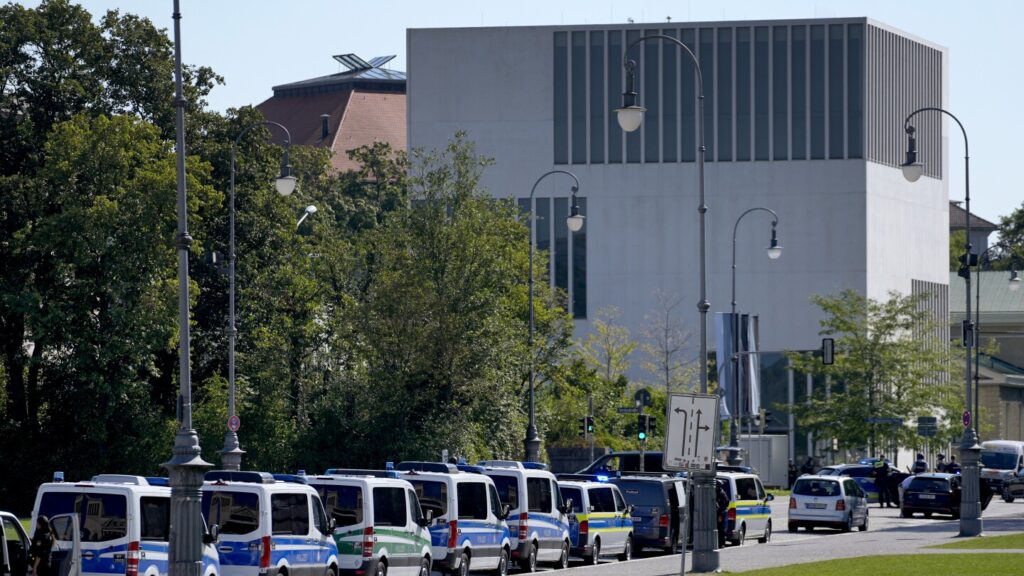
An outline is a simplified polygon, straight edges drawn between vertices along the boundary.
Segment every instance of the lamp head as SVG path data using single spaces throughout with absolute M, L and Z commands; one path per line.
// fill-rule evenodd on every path
M 767 255 L 772 260 L 778 259 L 782 254 L 783 247 L 778 243 L 775 223 L 773 223 L 770 245 L 767 249 Z
M 288 175 L 282 175 L 277 178 L 275 182 L 276 189 L 279 194 L 283 196 L 288 196 L 296 189 L 297 180 L 295 177 Z
M 620 127 L 627 132 L 632 132 L 638 129 L 643 119 L 643 115 L 647 108 L 636 105 L 637 95 L 634 87 L 635 79 L 634 70 L 637 63 L 633 60 L 628 60 L 625 64 L 626 74 L 626 86 L 623 96 L 623 103 L 622 107 L 615 109 Z
M 918 162 L 917 157 L 915 130 L 913 126 L 908 124 L 905 129 L 908 137 L 905 163 L 901 165 L 901 169 L 906 180 L 910 182 L 915 182 L 920 178 L 923 173 L 923 165 Z
M 316 213 L 318 209 L 315 205 L 308 205 L 305 209 L 305 213 L 310 215 Z
M 1021 280 L 1016 269 L 1012 269 L 1008 287 L 1010 291 L 1015 292 L 1019 290 L 1022 281 Z
M 568 229 L 572 232 L 577 232 L 583 228 L 585 217 L 581 214 L 580 214 L 576 196 L 577 187 L 575 185 L 573 188 L 572 204 L 570 208 L 570 215 L 567 217 L 566 222 Z

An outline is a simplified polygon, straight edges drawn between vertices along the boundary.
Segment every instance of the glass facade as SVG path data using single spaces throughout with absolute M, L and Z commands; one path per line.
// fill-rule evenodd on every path
M 671 163 L 696 161 L 698 148 L 698 77 L 694 58 L 674 44 L 664 40 L 645 41 L 623 52 L 642 36 L 663 35 L 681 40 L 699 61 L 704 97 L 704 139 L 707 161 L 774 161 L 866 158 L 895 166 L 900 164 L 905 143 L 901 127 L 906 113 L 921 106 L 941 106 L 943 54 L 938 50 L 859 20 L 846 19 L 809 23 L 786 23 L 758 26 L 707 26 L 700 28 L 589 30 L 557 31 L 553 33 L 553 139 L 555 164 Z M 612 109 L 620 106 L 625 79 L 622 63 L 625 56 L 634 61 L 639 104 L 648 109 L 639 130 L 623 134 Z M 941 175 L 941 117 L 924 114 L 917 119 L 919 154 L 929 176 Z
M 586 251 L 586 226 L 576 233 L 570 232 L 566 225 L 570 199 L 565 197 L 534 197 L 533 218 L 535 249 L 538 252 L 546 252 L 548 269 L 546 276 L 549 280 L 550 285 L 563 290 L 569 299 L 565 309 L 570 311 L 575 319 L 587 318 Z M 531 212 L 530 198 L 519 198 L 518 205 L 521 212 L 528 219 Z M 577 197 L 580 214 L 587 215 L 587 197 Z M 540 266 L 539 261 L 535 259 L 535 266 Z M 540 275 L 536 269 L 535 274 Z

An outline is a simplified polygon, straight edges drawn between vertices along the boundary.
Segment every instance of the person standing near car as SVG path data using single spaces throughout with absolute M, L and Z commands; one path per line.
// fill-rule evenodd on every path
M 917 457 L 911 468 L 911 473 L 916 475 L 927 472 L 928 465 L 922 453 L 919 453 L 915 456 Z
M 883 458 L 878 458 L 874 463 L 874 476 L 875 484 L 879 497 L 879 503 L 880 507 L 892 507 L 890 500 L 890 490 L 888 485 L 889 467 L 887 462 Z
M 37 519 L 37 525 L 31 541 L 29 553 L 32 571 L 35 576 L 50 576 L 50 557 L 54 539 L 48 518 L 40 514 Z
M 788 475 L 789 487 L 791 488 L 799 474 L 794 462 L 792 459 L 789 459 L 788 464 Z
M 952 474 L 959 474 L 961 471 L 960 465 L 957 463 L 955 455 L 951 455 L 949 463 L 946 465 L 945 472 Z
M 947 465 L 945 461 L 945 455 L 941 453 L 937 455 L 937 463 L 935 467 L 935 471 L 941 473 L 946 472 Z

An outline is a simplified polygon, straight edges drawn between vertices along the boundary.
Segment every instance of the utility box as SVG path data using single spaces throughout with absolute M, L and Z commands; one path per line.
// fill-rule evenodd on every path
M 745 451 L 744 464 L 755 468 L 764 486 L 775 488 L 788 488 L 788 437 L 784 435 L 742 435 L 738 438 L 740 447 Z

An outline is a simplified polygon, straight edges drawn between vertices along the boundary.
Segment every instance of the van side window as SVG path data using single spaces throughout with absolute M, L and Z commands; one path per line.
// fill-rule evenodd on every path
M 491 510 L 494 516 L 500 518 L 502 513 L 502 504 L 499 498 L 496 488 L 492 485 L 488 483 L 488 490 Z
M 259 526 L 260 506 L 258 497 L 255 493 L 223 491 L 203 491 L 202 496 L 202 507 L 204 515 L 209 524 L 219 524 L 222 534 L 247 534 L 256 530 Z
M 527 478 L 528 508 L 528 512 L 541 512 L 548 513 L 553 510 L 553 498 L 551 486 L 551 482 L 546 478 Z
M 327 521 L 321 501 L 318 497 L 313 497 L 312 499 L 314 518 L 314 525 L 321 534 L 328 534 Z
M 306 494 L 271 494 L 271 529 L 273 535 L 308 535 L 310 523 L 308 498 Z
M 409 517 L 414 521 L 416 521 L 423 516 L 418 499 L 415 492 L 406 490 L 409 510 Z
M 511 476 L 504 476 L 494 475 L 492 478 L 502 503 L 508 506 L 510 510 L 516 510 L 520 508 L 519 503 L 519 497 L 518 478 Z
M 581 489 L 574 487 L 560 487 L 559 491 L 564 501 L 572 500 L 572 511 L 575 513 L 583 513 L 583 501 Z
M 611 490 L 614 498 L 616 511 L 621 511 L 625 510 L 626 506 L 622 497 L 618 489 L 612 488 Z
M 327 514 L 334 519 L 336 527 L 345 527 L 363 522 L 363 497 L 362 488 L 358 486 L 326 485 L 316 487 L 323 500 Z
M 615 512 L 615 502 L 610 488 L 592 488 L 588 490 L 589 501 L 593 512 Z
M 737 500 L 754 500 L 758 498 L 757 488 L 753 478 L 737 478 L 735 481 L 737 496 Z
M 170 499 L 165 497 L 140 497 L 141 523 L 141 541 L 168 541 L 169 533 L 169 519 Z
M 487 520 L 487 502 L 486 485 L 481 482 L 459 482 L 456 487 L 459 512 L 458 513 L 458 519 L 470 519 Z
M 82 542 L 102 542 L 125 537 L 127 533 L 127 500 L 124 495 L 102 493 L 87 495 L 71 493 L 49 492 L 44 494 L 40 504 L 39 514 L 51 517 L 61 514 L 78 513 L 81 520 L 80 530 Z
M 424 514 L 429 510 L 432 512 L 434 518 L 439 518 L 447 514 L 448 510 L 448 489 L 446 483 L 439 481 L 416 480 L 410 478 L 409 481 L 413 486 Z
M 379 526 L 399 526 L 403 527 L 407 525 L 407 514 L 406 501 L 403 488 L 393 487 L 377 487 L 373 489 L 374 511 L 374 523 Z

